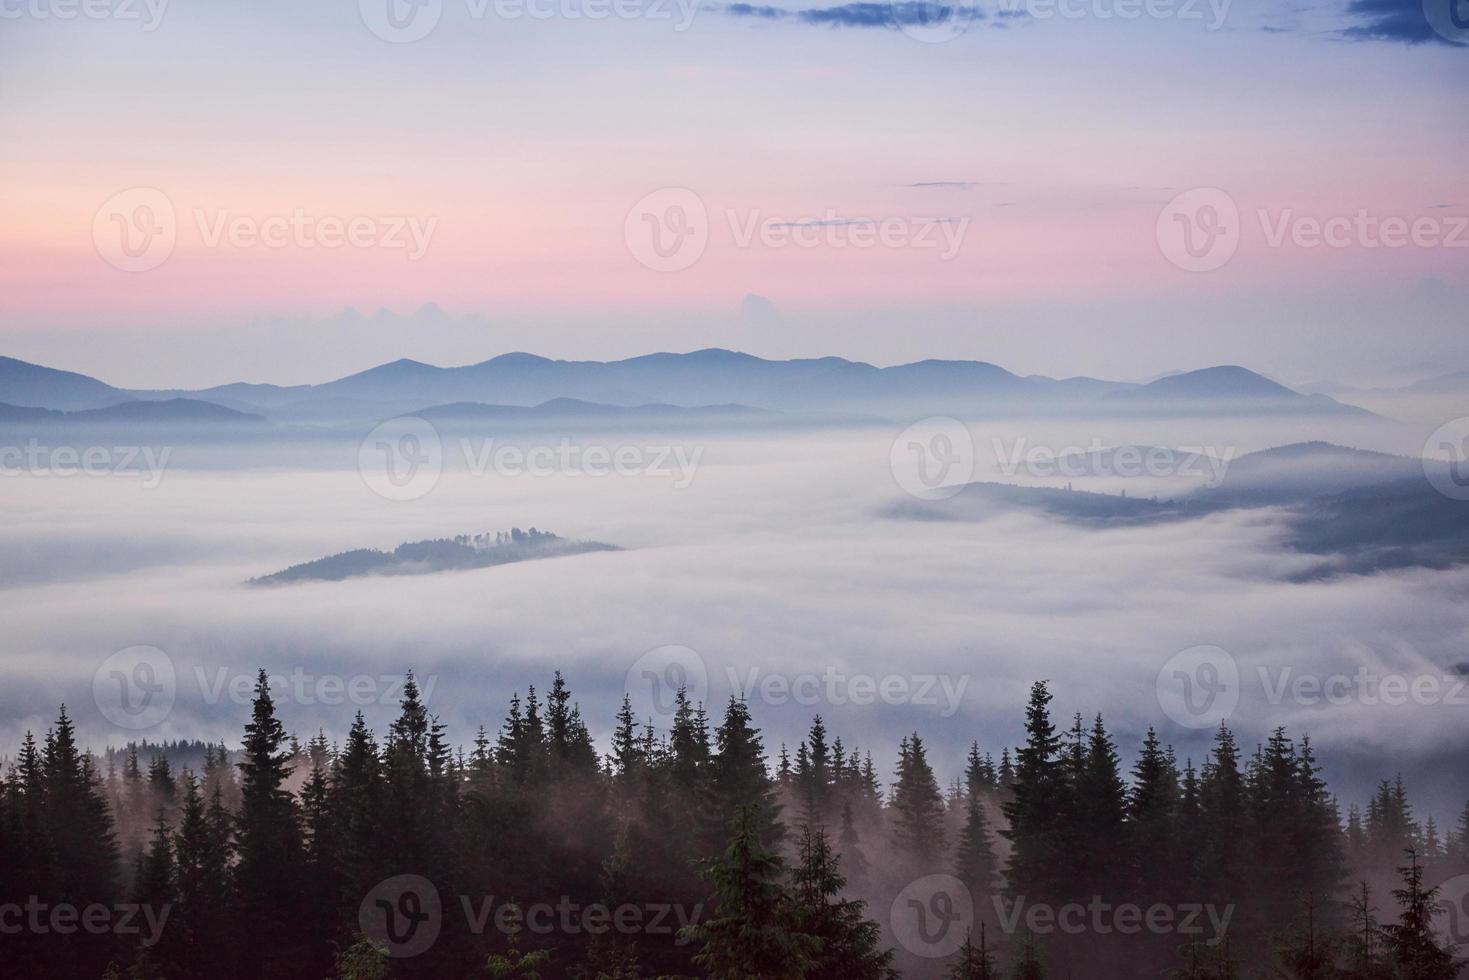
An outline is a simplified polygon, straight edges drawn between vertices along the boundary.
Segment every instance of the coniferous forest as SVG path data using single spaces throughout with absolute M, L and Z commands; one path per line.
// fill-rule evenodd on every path
M 669 731 L 639 722 L 625 698 L 608 746 L 596 746 L 563 678 L 511 700 L 504 723 L 455 746 L 410 679 L 389 730 L 372 732 L 358 713 L 342 745 L 318 735 L 302 743 L 282 726 L 263 670 L 240 745 L 138 743 L 97 756 L 80 746 L 65 708 L 41 740 L 28 736 L 5 775 L 0 809 L 0 974 L 25 978 L 211 978 L 605 978 L 680 977 L 857 980 L 894 977 L 1244 980 L 1449 980 L 1462 972 L 1454 939 L 1463 932 L 1469 855 L 1469 805 L 1452 828 L 1417 819 L 1402 780 L 1387 780 L 1363 807 L 1341 805 L 1324 783 L 1309 739 L 1281 731 L 1249 748 L 1221 727 L 1205 760 L 1179 760 L 1154 732 L 1123 753 L 1101 719 L 1054 719 L 1047 686 L 1036 683 L 1025 709 L 1025 744 L 995 754 L 976 744 L 960 777 L 942 785 L 918 732 L 901 741 L 895 773 L 878 773 L 868 753 L 815 720 L 798 747 L 767 746 L 746 703 L 734 698 L 711 714 L 681 693 Z

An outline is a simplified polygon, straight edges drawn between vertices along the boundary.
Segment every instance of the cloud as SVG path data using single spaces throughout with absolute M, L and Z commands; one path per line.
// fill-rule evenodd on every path
M 828 7 L 793 10 L 764 5 L 741 3 L 726 5 L 722 10 L 729 16 L 765 20 L 795 21 L 805 24 L 838 27 L 896 29 L 902 27 L 934 27 L 961 20 L 966 22 L 984 20 L 988 16 L 982 9 L 972 6 L 929 3 L 921 0 L 897 0 L 889 3 L 857 2 Z
M 1352 0 L 1347 9 L 1349 15 L 1360 18 L 1361 22 L 1343 30 L 1342 35 L 1352 40 L 1401 42 L 1413 45 L 1436 43 L 1459 47 L 1464 46 L 1463 42 L 1453 41 L 1430 23 L 1423 0 Z M 1443 5 L 1445 21 L 1449 22 L 1452 11 L 1451 4 L 1459 4 L 1463 0 L 1429 0 L 1429 2 Z

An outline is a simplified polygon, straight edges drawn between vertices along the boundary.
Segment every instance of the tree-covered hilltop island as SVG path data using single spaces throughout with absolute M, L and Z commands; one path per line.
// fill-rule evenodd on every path
M 513 528 L 507 532 L 485 533 L 403 543 L 389 552 L 370 548 L 352 550 L 292 566 L 278 572 L 250 579 L 247 584 L 254 586 L 280 585 L 308 581 L 338 581 L 366 575 L 408 575 L 467 570 L 538 559 L 619 550 L 616 546 L 592 541 L 572 541 L 533 527 L 528 530 Z

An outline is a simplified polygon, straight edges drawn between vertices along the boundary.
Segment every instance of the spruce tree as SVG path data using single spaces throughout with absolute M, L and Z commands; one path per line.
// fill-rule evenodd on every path
M 1063 894 L 1067 884 L 1058 880 L 1060 835 L 1056 823 L 1063 803 L 1064 785 L 1059 756 L 1060 742 L 1050 716 L 1051 695 L 1044 681 L 1033 684 L 1026 712 L 1026 744 L 1018 750 L 1013 775 L 1007 780 L 1003 773 L 1008 766 L 1008 754 L 1002 756 L 1002 792 L 1008 786 L 1011 798 L 1001 805 L 1010 826 L 1003 833 L 1012 844 L 1008 876 L 1010 889 L 1015 893 L 1031 896 L 1033 901 L 1056 899 Z
M 959 835 L 956 862 L 956 875 L 969 892 L 977 909 L 996 888 L 999 870 L 986 811 L 984 795 L 987 789 L 983 760 L 976 744 L 971 746 L 966 774 L 964 822 Z
M 978 946 L 974 946 L 972 933 L 967 933 L 965 941 L 958 952 L 956 960 L 947 973 L 947 980 L 997 980 L 998 974 L 994 955 L 989 947 L 985 925 L 980 922 L 980 941 Z
M 1454 947 L 1439 944 L 1432 927 L 1434 917 L 1443 911 L 1438 904 L 1438 888 L 1424 888 L 1423 869 L 1416 853 L 1410 848 L 1405 851 L 1410 862 L 1398 869 L 1403 884 L 1392 893 L 1399 906 L 1399 920 L 1384 927 L 1388 955 L 1402 980 L 1453 980 L 1465 967 L 1456 960 Z
M 713 917 L 684 929 L 680 936 L 700 947 L 693 960 L 709 980 L 803 980 L 816 967 L 821 941 L 792 928 L 797 916 L 797 901 L 782 883 L 783 869 L 779 856 L 762 845 L 761 828 L 769 823 L 749 804 L 739 806 L 733 822 L 733 833 L 722 857 L 705 861 L 704 872 L 715 888 Z
M 894 843 L 900 857 L 910 863 L 914 870 L 931 871 L 941 862 L 946 850 L 945 811 L 943 799 L 920 736 L 915 733 L 901 741 L 897 775 L 890 805 L 893 817 Z
M 303 895 L 301 871 L 303 864 L 301 831 L 294 797 L 285 786 L 291 772 L 286 732 L 276 715 L 267 674 L 262 668 L 257 675 L 250 723 L 246 725 L 241 762 L 241 807 L 237 824 L 237 861 L 233 870 L 236 893 L 235 921 L 250 923 L 248 934 L 239 934 L 239 941 L 247 944 L 263 975 L 287 974 L 303 953 L 301 932 Z
M 865 917 L 865 903 L 841 898 L 848 881 L 839 872 L 839 857 L 831 850 L 824 831 L 806 824 L 798 844 L 798 863 L 793 873 L 797 905 L 795 923 L 798 931 L 819 940 L 814 967 L 805 975 L 813 980 L 889 980 L 898 976 L 891 966 L 893 951 L 881 949 L 879 926 Z

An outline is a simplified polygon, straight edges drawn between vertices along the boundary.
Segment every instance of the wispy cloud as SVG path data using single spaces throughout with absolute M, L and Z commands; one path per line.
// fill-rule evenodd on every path
M 1423 0 L 1352 0 L 1347 9 L 1349 15 L 1359 18 L 1361 22 L 1342 30 L 1342 35 L 1350 39 L 1401 42 L 1413 45 L 1429 43 L 1439 43 L 1457 47 L 1466 46 L 1441 33 L 1430 23 Z M 1446 20 L 1451 10 L 1450 6 L 1461 0 L 1429 0 L 1444 6 Z
M 896 29 L 907 26 L 939 26 L 954 22 L 984 21 L 988 16 L 981 8 L 970 6 L 929 3 L 918 0 L 901 0 L 892 3 L 857 2 L 828 7 L 795 10 L 765 5 L 742 3 L 729 4 L 721 9 L 729 16 L 772 21 L 777 20 L 836 27 Z

